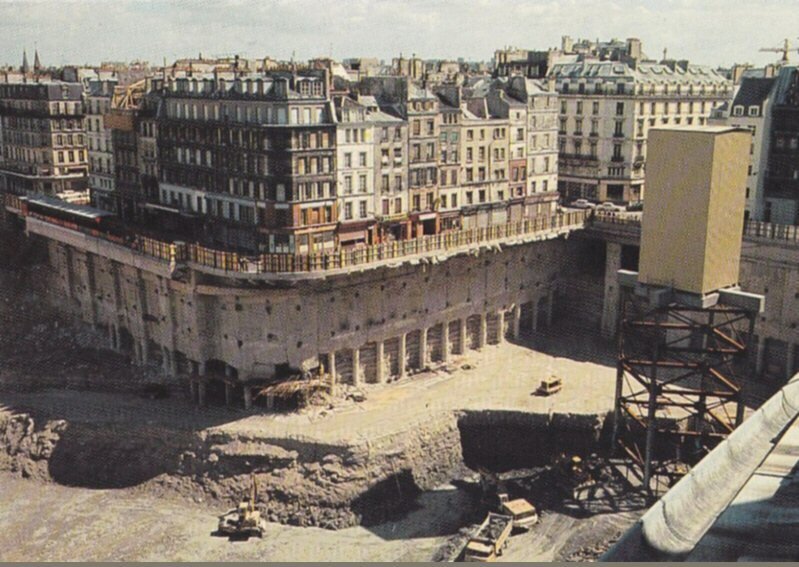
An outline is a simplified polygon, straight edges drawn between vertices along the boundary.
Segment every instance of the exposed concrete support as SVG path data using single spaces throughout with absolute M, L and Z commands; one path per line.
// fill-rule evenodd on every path
M 376 375 L 377 383 L 382 384 L 386 382 L 385 361 L 384 356 L 384 342 L 379 340 L 376 344 Z
M 94 269 L 94 254 L 86 253 L 85 256 L 85 277 L 89 301 L 88 307 L 90 320 L 88 321 L 94 326 L 96 326 L 98 322 L 97 296 Z
M 788 342 L 787 345 L 786 368 L 786 379 L 788 380 L 793 377 L 794 373 L 796 346 L 795 343 Z
M 330 376 L 331 386 L 331 395 L 335 395 L 337 393 L 338 385 L 338 380 L 336 366 L 336 356 L 335 351 L 331 351 L 328 355 L 328 372 Z
M 140 326 L 142 337 L 141 336 L 140 360 L 142 364 L 146 364 L 149 360 L 149 335 L 147 327 L 147 323 L 143 316 L 149 312 L 144 277 L 141 269 L 137 269 L 136 273 L 137 277 L 136 285 L 137 297 L 137 302 L 139 310 L 138 316 L 143 319 Z
M 249 385 L 245 383 L 243 391 L 244 395 L 244 406 L 246 410 L 252 409 L 252 391 Z
M 448 321 L 447 322 L 442 323 L 442 359 L 444 363 L 448 363 L 450 356 L 449 326 Z
M 196 404 L 197 403 L 198 393 L 197 382 L 193 381 L 195 380 L 190 380 L 189 385 L 190 383 L 190 394 L 192 402 Z
M 485 313 L 480 313 L 480 322 L 478 344 L 478 348 L 481 349 L 486 345 L 487 341 L 487 317 Z
M 198 405 L 202 407 L 206 407 L 206 385 L 205 381 L 198 381 Z
M 548 328 L 552 326 L 553 321 L 553 317 L 555 296 L 555 290 L 550 290 L 548 297 L 547 305 L 546 318 L 546 323 Z
M 64 250 L 66 266 L 66 285 L 67 283 L 66 296 L 71 299 L 74 298 L 75 281 L 74 274 L 74 269 L 73 265 L 74 261 L 74 256 L 72 247 L 68 245 L 64 245 Z
M 467 318 L 465 317 L 459 320 L 459 327 L 460 341 L 461 349 L 460 354 L 465 354 L 467 347 Z
M 757 352 L 756 363 L 756 373 L 759 375 L 763 373 L 764 367 L 766 347 L 766 337 L 761 334 L 758 338 Z
M 506 310 L 502 309 L 497 312 L 498 336 L 498 344 L 503 344 L 505 341 L 505 311 Z
M 357 387 L 361 385 L 360 364 L 360 349 L 355 347 L 352 351 L 352 363 L 353 385 Z
M 518 303 L 513 306 L 513 316 L 512 331 L 513 337 L 516 341 L 520 338 L 521 316 L 521 307 Z
M 621 268 L 622 245 L 614 242 L 608 242 L 606 246 L 606 257 L 604 283 L 604 288 L 603 307 L 600 328 L 601 335 L 608 339 L 613 338 L 616 334 L 620 301 L 620 297 L 617 279 L 617 273 Z
M 419 368 L 424 369 L 427 365 L 429 357 L 428 354 L 428 331 L 427 326 L 421 329 L 420 337 L 419 354 Z
M 117 346 L 116 339 L 116 333 L 115 326 L 112 324 L 108 326 L 108 339 L 111 350 L 116 350 Z
M 533 302 L 534 304 L 532 311 L 532 320 L 531 329 L 534 333 L 538 331 L 538 319 L 539 301 L 537 297 Z
M 229 382 L 225 382 L 225 400 L 226 406 L 231 406 L 232 402 L 233 392 L 233 387 Z
M 404 378 L 406 375 L 406 351 L 407 333 L 402 333 L 399 338 L 398 356 L 399 372 L 399 378 Z

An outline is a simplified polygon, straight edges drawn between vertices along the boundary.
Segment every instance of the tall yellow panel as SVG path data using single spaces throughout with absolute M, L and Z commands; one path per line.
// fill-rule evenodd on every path
M 751 134 L 748 130 L 725 127 L 668 127 L 651 129 L 648 136 L 647 181 L 643 218 L 641 248 L 638 280 L 642 283 L 672 287 L 678 290 L 703 295 L 738 283 L 745 200 L 745 191 Z

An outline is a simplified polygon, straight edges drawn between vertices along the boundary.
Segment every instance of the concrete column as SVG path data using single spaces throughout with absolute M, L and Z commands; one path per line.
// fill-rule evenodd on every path
M 461 347 L 461 354 L 465 354 L 467 350 L 467 318 L 463 318 L 459 320 L 460 326 L 459 331 Z
M 90 321 L 93 325 L 97 325 L 97 308 L 96 285 L 94 274 L 94 255 L 88 252 L 85 255 L 85 277 L 87 285 L 87 289 L 89 298 L 89 309 Z
M 111 349 L 114 350 L 116 349 L 116 345 L 115 328 L 113 324 L 108 325 L 108 336 L 109 344 Z
M 518 304 L 516 304 L 513 309 L 513 315 L 512 332 L 514 339 L 518 340 L 520 337 L 521 315 L 521 306 Z
M 497 314 L 498 322 L 498 344 L 503 344 L 505 341 L 505 314 L 504 310 L 500 310 Z
M 794 373 L 795 359 L 796 344 L 789 342 L 787 344 L 786 371 L 786 379 L 788 380 L 793 377 Z
M 449 330 L 449 323 L 445 321 L 442 325 L 442 359 L 444 363 L 449 362 L 450 351 Z
M 229 379 L 233 379 L 233 369 L 231 366 L 226 364 L 224 369 L 225 371 L 225 377 Z
M 233 387 L 229 382 L 225 382 L 225 400 L 226 406 L 230 406 L 232 403 Z
M 168 349 L 162 345 L 161 349 L 162 361 L 162 370 L 163 374 L 168 375 L 170 374 L 169 353 Z
M 608 339 L 613 338 L 616 334 L 620 304 L 620 296 L 617 279 L 618 279 L 617 273 L 621 266 L 622 245 L 617 243 L 608 242 L 606 248 L 606 259 L 604 281 L 603 306 L 600 328 L 601 335 Z
M 198 381 L 198 405 L 202 407 L 206 407 L 206 383 L 203 381 Z
M 246 410 L 251 409 L 252 405 L 252 391 L 248 384 L 244 383 L 244 406 Z
M 133 355 L 132 360 L 133 364 L 138 365 L 142 363 L 142 358 L 141 345 L 139 341 L 133 340 Z
M 337 385 L 336 362 L 336 358 L 335 351 L 331 351 L 328 355 L 328 371 L 330 375 L 331 395 L 335 395 L 337 390 Z
M 139 324 L 141 332 L 141 341 L 142 345 L 141 354 L 141 358 L 142 364 L 147 364 L 149 357 L 149 334 L 145 317 L 149 312 L 147 301 L 146 289 L 143 276 L 143 272 L 140 268 L 137 272 L 137 280 L 136 285 L 138 309 L 139 309 Z
M 399 378 L 404 378 L 406 375 L 406 345 L 407 335 L 406 333 L 402 333 L 399 338 L 398 358 L 399 360 Z
M 555 295 L 554 289 L 549 292 L 547 304 L 547 311 L 546 315 L 547 319 L 547 328 L 552 326 Z
M 479 335 L 478 348 L 481 349 L 486 345 L 487 341 L 487 318 L 485 313 L 480 314 L 480 324 Z
M 758 346 L 756 362 L 756 373 L 759 374 L 763 373 L 765 357 L 766 345 L 766 337 L 761 334 L 758 338 Z
M 532 310 L 532 324 L 531 328 L 533 332 L 537 332 L 538 328 L 538 314 L 539 306 L 538 297 L 534 301 L 534 306 Z
M 376 374 L 377 382 L 382 384 L 386 382 L 385 370 L 384 365 L 384 342 L 379 340 L 376 344 Z
M 361 386 L 360 366 L 359 353 L 359 348 L 352 349 L 352 362 L 353 384 L 355 386 Z
M 192 403 L 197 403 L 197 384 L 198 383 L 191 379 L 190 384 L 190 392 Z
M 420 369 L 424 369 L 426 367 L 428 360 L 428 349 L 427 345 L 428 331 L 426 327 L 421 330 L 420 336 L 419 357 L 419 365 Z
M 206 374 L 206 365 L 205 361 L 201 361 L 196 363 L 197 365 L 197 371 L 198 375 L 203 376 L 207 375 Z
M 139 349 L 141 357 L 141 364 L 147 364 L 150 358 L 149 345 L 149 341 L 145 338 L 140 341 Z
M 174 350 L 167 350 L 169 363 L 170 374 L 174 376 L 178 375 L 178 370 L 177 357 Z

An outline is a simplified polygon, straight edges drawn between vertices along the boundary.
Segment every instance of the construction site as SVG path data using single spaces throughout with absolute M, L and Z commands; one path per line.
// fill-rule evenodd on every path
M 797 234 L 764 223 L 744 223 L 741 186 L 749 135 L 732 128 L 655 130 L 648 174 L 647 214 L 590 215 L 577 211 L 446 238 L 425 236 L 403 251 L 395 247 L 315 259 L 236 258 L 142 238 L 133 242 L 65 221 L 64 213 L 90 214 L 88 209 L 57 210 L 46 200 L 9 199 L 5 202 L 0 270 L 0 489 L 7 497 L 0 512 L 1 560 L 187 560 L 558 561 L 683 559 L 727 511 L 738 489 L 715 492 L 699 481 L 726 475 L 730 462 L 714 456 L 752 431 L 762 421 L 775 440 L 795 418 L 795 410 L 780 421 L 766 413 L 796 368 L 795 293 L 799 272 Z M 708 492 L 707 516 L 686 527 L 652 519 L 666 498 L 696 499 L 684 486 Z M 745 484 L 770 450 L 766 442 L 737 474 Z M 690 550 L 668 544 L 691 532 Z M 750 554 L 742 547 L 727 560 Z M 686 205 L 697 215 L 683 219 Z M 785 558 L 790 548 L 770 555 Z

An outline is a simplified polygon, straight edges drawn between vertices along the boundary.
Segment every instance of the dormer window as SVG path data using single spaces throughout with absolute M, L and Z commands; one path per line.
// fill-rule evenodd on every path
M 744 110 L 743 106 L 737 104 L 734 108 L 733 112 L 734 116 L 743 116 L 744 114 Z
M 760 116 L 759 115 L 759 107 L 755 105 L 749 107 L 748 111 L 748 115 L 752 117 Z

